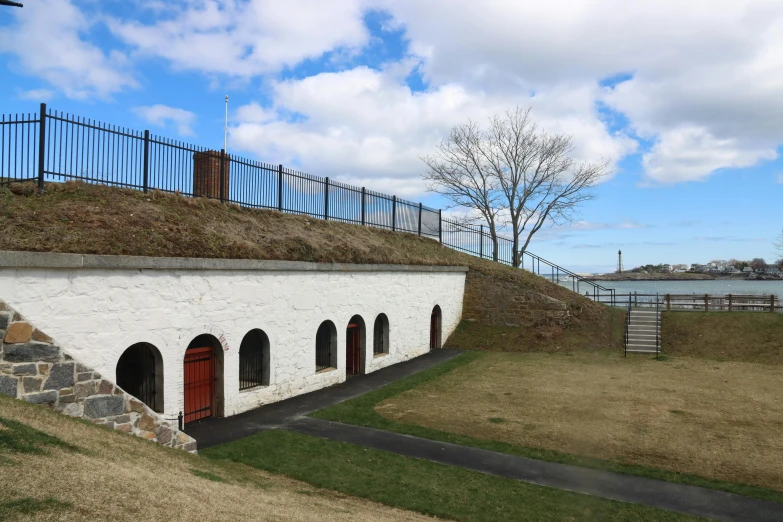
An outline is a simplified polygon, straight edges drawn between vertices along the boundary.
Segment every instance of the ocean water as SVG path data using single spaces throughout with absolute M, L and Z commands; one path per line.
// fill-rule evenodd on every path
M 717 280 L 698 280 L 696 281 L 597 281 L 596 283 L 606 288 L 614 288 L 618 294 L 627 294 L 635 292 L 641 294 L 709 294 L 713 295 L 738 294 L 767 295 L 774 294 L 779 297 L 783 298 L 783 280 L 771 281 Z M 593 289 L 589 285 L 583 283 L 579 285 L 582 295 Z M 560 284 L 570 289 L 572 285 L 571 281 L 561 278 Z

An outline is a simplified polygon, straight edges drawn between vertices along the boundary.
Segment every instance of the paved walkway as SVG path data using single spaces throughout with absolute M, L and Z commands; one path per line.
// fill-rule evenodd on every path
M 238 439 L 266 429 L 286 429 L 309 435 L 357 445 L 503 477 L 581 493 L 726 521 L 778 522 L 783 520 L 783 505 L 710 489 L 538 460 L 441 442 L 380 430 L 305 417 L 310 413 L 363 394 L 450 359 L 462 352 L 456 351 L 435 351 L 421 357 L 367 375 L 355 377 L 339 385 L 307 394 L 228 418 L 207 420 L 187 426 L 186 432 L 198 440 L 200 449 Z
M 464 352 L 457 350 L 436 350 L 416 358 L 384 368 L 373 373 L 349 378 L 346 382 L 265 406 L 227 418 L 208 419 L 187 425 L 184 431 L 197 440 L 199 449 L 203 449 L 249 436 L 263 430 L 279 428 L 289 421 L 377 389 L 451 359 Z

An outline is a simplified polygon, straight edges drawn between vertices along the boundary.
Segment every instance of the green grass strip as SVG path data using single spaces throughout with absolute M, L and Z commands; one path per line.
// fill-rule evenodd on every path
M 73 506 L 70 502 L 63 502 L 53 498 L 35 499 L 28 497 L 23 499 L 8 501 L 0 501 L 0 520 L 9 520 L 15 518 L 19 515 L 30 515 L 45 511 L 63 511 Z
M 610 500 L 521 482 L 385 452 L 282 430 L 271 430 L 202 451 L 200 455 L 213 459 L 226 459 L 305 481 L 319 487 L 442 518 L 470 522 L 494 522 L 500 520 L 593 521 L 689 521 L 702 519 L 639 505 Z
M 0 417 L 0 452 L 4 451 L 23 454 L 41 454 L 45 453 L 45 447 L 51 446 L 70 451 L 78 451 L 77 447 L 71 444 L 67 443 L 56 437 L 33 428 L 23 423 L 2 417 Z
M 745 496 L 774 502 L 783 503 L 783 492 L 746 484 L 728 482 L 696 475 L 614 461 L 598 459 L 539 448 L 517 445 L 456 434 L 391 420 L 377 413 L 374 408 L 385 400 L 430 381 L 434 380 L 455 369 L 468 364 L 484 356 L 482 352 L 469 351 L 455 358 L 369 393 L 314 413 L 312 417 L 385 430 L 409 435 L 541 460 L 554 462 L 657 479 L 730 492 Z

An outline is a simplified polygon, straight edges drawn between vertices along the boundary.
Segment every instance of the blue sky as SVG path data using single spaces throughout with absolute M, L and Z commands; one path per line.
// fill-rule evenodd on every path
M 575 224 L 543 230 L 529 249 L 564 266 L 583 271 L 612 270 L 618 249 L 623 249 L 626 267 L 649 262 L 688 263 L 730 258 L 777 257 L 773 244 L 783 230 L 783 149 L 783 52 L 783 5 L 763 1 L 661 2 L 630 6 L 618 0 L 566 0 L 531 6 L 516 2 L 337 0 L 328 3 L 299 0 L 176 0 L 171 2 L 103 0 L 27 0 L 24 9 L 0 8 L 0 113 L 35 111 L 42 100 L 53 108 L 212 147 L 222 145 L 225 94 L 230 96 L 229 151 L 274 163 L 280 163 L 441 207 L 444 202 L 424 189 L 420 156 L 429 153 L 454 125 L 486 118 L 515 106 L 530 107 L 541 127 L 574 135 L 578 159 L 611 161 L 615 173 L 597 188 L 598 199 L 585 204 Z

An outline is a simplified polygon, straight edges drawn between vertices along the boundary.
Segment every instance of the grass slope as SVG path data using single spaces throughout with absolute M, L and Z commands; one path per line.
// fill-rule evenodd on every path
M 613 350 L 619 352 L 623 347 L 626 314 L 625 310 L 606 307 L 601 313 L 601 320 L 591 321 L 577 321 L 565 327 L 554 325 L 540 325 L 535 328 L 526 328 L 499 326 L 487 326 L 468 321 L 462 321 L 446 342 L 445 348 L 511 352 L 576 352 Z
M 4 239 L 2 248 L 6 250 L 148 256 L 255 259 L 372 264 L 451 265 L 467 266 L 482 273 L 522 284 L 527 288 L 566 302 L 574 315 L 594 321 L 603 317 L 604 307 L 532 273 L 474 257 L 442 246 L 437 241 L 412 234 L 323 220 L 269 210 L 249 209 L 202 198 L 191 198 L 154 191 L 146 194 L 134 190 L 71 182 L 47 184 L 44 196 L 37 196 L 33 184 L 14 184 L 9 188 L 0 188 L 0 230 Z
M 126 521 L 151 520 L 188 520 L 211 521 L 236 520 L 288 520 L 415 521 L 428 519 L 422 515 L 347 496 L 336 492 L 317 489 L 301 482 L 270 474 L 248 466 L 227 461 L 215 461 L 168 448 L 67 417 L 50 410 L 0 395 L 0 520 L 109 520 Z
M 661 332 L 663 350 L 669 355 L 680 355 L 771 364 L 783 364 L 783 316 L 776 313 L 752 312 L 709 312 L 673 311 L 662 313 Z
M 226 459 L 304 480 L 318 486 L 439 517 L 469 522 L 493 522 L 501 520 L 562 521 L 680 521 L 701 519 L 671 512 L 544 487 L 439 464 L 286 431 L 276 430 L 261 433 L 207 450 L 204 454 L 213 459 Z
M 783 503 L 783 493 L 762 487 L 705 477 L 695 474 L 613 460 L 590 457 L 547 448 L 536 445 L 513 444 L 502 440 L 494 440 L 443 430 L 385 417 L 378 412 L 377 407 L 386 401 L 404 397 L 408 394 L 430 389 L 428 385 L 436 386 L 454 371 L 474 365 L 494 356 L 520 356 L 516 354 L 493 354 L 477 352 L 468 352 L 447 362 L 396 382 L 380 389 L 315 413 L 311 416 L 329 420 L 381 429 L 395 432 L 537 459 L 635 475 L 727 491 L 747 496 Z M 502 428 L 506 426 L 507 414 L 487 412 L 482 417 L 486 417 L 489 424 Z M 431 400 L 449 407 L 464 399 L 457 396 L 449 396 L 448 400 L 437 400 L 436 394 L 430 393 Z M 500 402 L 513 392 L 498 389 L 494 398 L 495 402 Z M 672 360 L 664 362 L 650 361 L 655 364 L 673 364 Z

